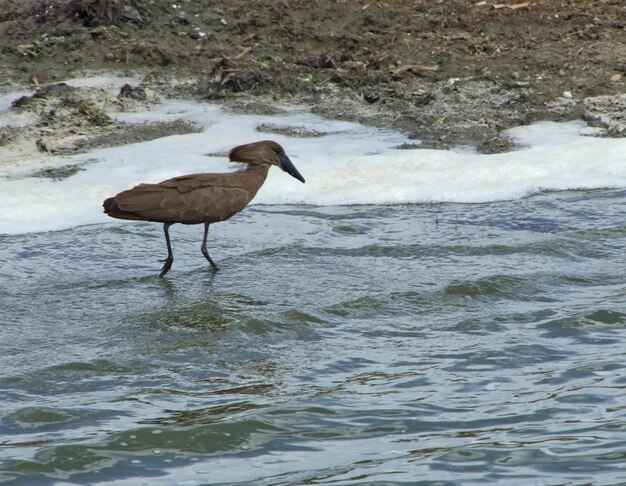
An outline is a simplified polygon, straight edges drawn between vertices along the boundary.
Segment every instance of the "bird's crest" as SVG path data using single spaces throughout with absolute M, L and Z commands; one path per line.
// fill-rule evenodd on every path
M 257 164 L 267 164 L 280 166 L 281 162 L 281 155 L 284 155 L 284 150 L 279 144 L 273 141 L 266 140 L 238 146 L 232 149 L 229 153 L 229 160 L 233 162 L 237 162 Z

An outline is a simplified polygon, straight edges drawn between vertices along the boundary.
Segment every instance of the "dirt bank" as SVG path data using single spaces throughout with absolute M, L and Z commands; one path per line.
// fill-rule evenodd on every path
M 511 143 L 500 135 L 500 130 L 540 119 L 564 120 L 583 117 L 606 128 L 607 135 L 624 136 L 626 106 L 626 3 L 622 0 L 385 0 L 224 0 L 208 2 L 185 0 L 3 0 L 0 16 L 0 67 L 5 88 L 17 85 L 43 85 L 88 72 L 111 71 L 145 75 L 143 87 L 157 94 L 214 100 L 250 111 L 269 111 L 278 103 L 308 103 L 314 112 L 328 116 L 401 129 L 432 148 L 471 143 L 488 152 L 508 150 Z M 83 105 L 82 122 L 112 130 L 106 119 L 92 120 Z M 54 123 L 48 119 L 46 137 L 54 136 Z M 15 136 L 3 129 L 0 145 Z M 82 113 L 79 106 L 70 113 Z

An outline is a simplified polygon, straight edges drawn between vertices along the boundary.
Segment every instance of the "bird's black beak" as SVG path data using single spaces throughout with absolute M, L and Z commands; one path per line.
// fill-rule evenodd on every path
M 295 167 L 286 154 L 282 154 L 280 158 L 282 170 L 286 172 L 293 177 L 304 183 L 306 181 L 303 177 Z

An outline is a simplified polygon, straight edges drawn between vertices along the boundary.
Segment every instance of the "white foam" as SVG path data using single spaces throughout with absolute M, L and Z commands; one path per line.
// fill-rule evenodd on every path
M 0 233 L 11 234 L 64 229 L 80 225 L 112 221 L 101 213 L 102 200 L 140 182 L 155 182 L 184 173 L 225 171 L 235 169 L 224 157 L 206 157 L 207 153 L 225 153 L 235 145 L 262 139 L 273 139 L 282 144 L 296 166 L 307 180 L 305 185 L 274 168 L 253 204 L 299 204 L 322 205 L 384 204 L 433 202 L 453 202 L 474 203 L 519 198 L 541 190 L 589 189 L 604 187 L 626 187 L 626 140 L 584 136 L 590 131 L 583 123 L 541 123 L 508 131 L 524 148 L 510 153 L 490 155 L 439 150 L 396 150 L 396 146 L 408 140 L 400 133 L 376 129 L 353 123 L 327 120 L 298 109 L 276 116 L 239 115 L 227 112 L 216 105 L 198 102 L 165 100 L 159 107 L 147 113 L 121 113 L 114 115 L 127 122 L 185 119 L 196 123 L 203 128 L 203 133 L 173 136 L 136 144 L 98 150 L 57 160 L 56 165 L 85 163 L 85 170 L 61 181 L 24 177 L 25 168 L 40 168 L 41 159 L 25 160 L 12 174 L 6 173 L 0 180 Z M 289 126 L 301 126 L 330 134 L 321 137 L 301 138 L 258 132 L 255 128 L 262 123 Z
M 110 90 L 111 94 L 118 94 L 121 86 L 125 84 L 139 84 L 143 77 L 138 75 L 128 76 L 104 75 L 99 75 L 96 76 L 72 78 L 62 81 L 67 85 L 78 88 L 101 88 Z

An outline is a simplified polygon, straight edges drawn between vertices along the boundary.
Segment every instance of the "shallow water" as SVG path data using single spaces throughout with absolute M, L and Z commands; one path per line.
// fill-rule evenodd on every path
M 625 190 L 545 193 L 513 201 L 478 204 L 422 204 L 387 206 L 255 205 L 230 221 L 211 227 L 209 251 L 222 270 L 213 273 L 200 253 L 201 227 L 172 227 L 175 261 L 166 279 L 156 277 L 165 251 L 160 224 L 114 222 L 45 233 L 0 235 L 0 327 L 0 482 L 18 485 L 170 485 L 235 484 L 274 485 L 319 484 L 506 485 L 617 484 L 626 476 L 626 345 L 626 255 Z

